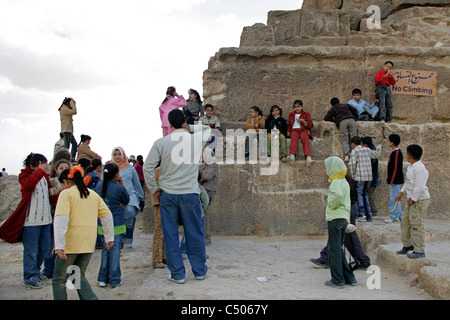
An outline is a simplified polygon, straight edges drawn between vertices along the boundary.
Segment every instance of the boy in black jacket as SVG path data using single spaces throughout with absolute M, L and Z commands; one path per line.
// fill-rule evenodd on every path
M 324 121 L 334 122 L 339 129 L 341 137 L 341 142 L 344 154 L 344 161 L 348 163 L 350 158 L 350 154 L 352 149 L 350 139 L 357 135 L 356 121 L 358 117 L 358 113 L 355 108 L 347 104 L 341 104 L 338 98 L 332 98 L 330 102 L 332 107 L 327 113 L 324 118 Z
M 403 165 L 403 155 L 401 151 L 398 147 L 400 143 L 400 136 L 396 134 L 391 134 L 388 138 L 388 146 L 394 150 L 389 157 L 388 163 L 387 174 L 387 183 L 390 187 L 390 200 L 388 209 L 391 211 L 393 210 L 396 204 L 396 196 L 400 192 L 401 186 L 404 182 Z M 395 211 L 391 213 L 389 218 L 385 220 L 386 223 L 390 223 L 395 221 L 399 221 L 403 218 L 403 214 L 400 201 L 397 206 Z

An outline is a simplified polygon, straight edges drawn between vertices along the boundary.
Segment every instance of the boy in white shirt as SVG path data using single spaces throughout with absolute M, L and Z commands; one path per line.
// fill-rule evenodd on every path
M 425 257 L 425 242 L 424 221 L 430 202 L 430 195 L 427 186 L 427 182 L 429 174 L 426 168 L 420 160 L 424 150 L 418 145 L 409 145 L 407 148 L 407 153 L 406 160 L 412 164 L 407 168 L 406 177 L 406 181 L 396 199 L 398 202 L 406 192 L 408 206 L 404 212 L 404 216 L 401 225 L 401 239 L 404 247 L 396 253 L 401 254 L 407 254 L 408 257 L 414 259 Z

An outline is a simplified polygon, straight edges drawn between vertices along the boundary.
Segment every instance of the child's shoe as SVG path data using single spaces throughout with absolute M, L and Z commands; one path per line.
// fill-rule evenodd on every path
M 414 252 L 407 253 L 407 257 L 413 259 L 425 258 L 425 254 L 424 252 L 418 253 L 420 252 L 412 251 Z
M 402 255 L 406 254 L 410 251 L 413 251 L 414 249 L 414 247 L 412 246 L 408 247 L 404 247 L 400 250 L 395 252 L 398 254 L 402 254 Z
M 363 222 L 367 222 L 366 217 L 364 216 L 358 216 L 356 220 L 356 221 Z

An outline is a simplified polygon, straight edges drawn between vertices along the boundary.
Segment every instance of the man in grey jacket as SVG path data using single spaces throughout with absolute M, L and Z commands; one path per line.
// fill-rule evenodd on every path
M 204 231 L 201 205 L 199 196 L 200 192 L 198 184 L 198 170 L 203 148 L 208 140 L 211 130 L 208 126 L 196 125 L 188 126 L 185 121 L 185 116 L 181 110 L 176 109 L 169 112 L 168 119 L 173 131 L 171 134 L 157 140 L 152 147 L 146 160 L 143 168 L 145 180 L 152 194 L 160 197 L 160 208 L 166 254 L 167 266 L 171 273 L 169 280 L 179 283 L 185 283 L 185 269 L 179 245 L 178 223 L 180 218 L 183 224 L 189 261 L 190 261 L 194 275 L 197 280 L 203 280 L 207 273 Z M 160 163 L 160 174 L 158 183 L 155 179 L 155 169 Z

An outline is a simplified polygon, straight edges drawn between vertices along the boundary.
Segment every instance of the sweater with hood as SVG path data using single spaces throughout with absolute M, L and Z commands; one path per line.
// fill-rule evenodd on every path
M 346 166 L 342 159 L 336 156 L 333 156 L 328 158 L 324 161 L 327 175 L 329 177 L 328 181 L 330 184 L 328 192 L 326 211 L 326 221 L 331 221 L 337 219 L 345 219 L 349 224 L 350 220 L 351 199 L 350 198 L 350 186 L 345 178 L 347 171 Z

